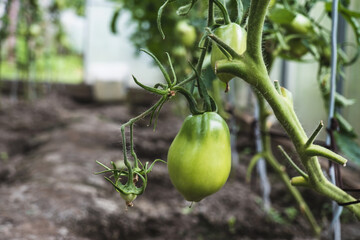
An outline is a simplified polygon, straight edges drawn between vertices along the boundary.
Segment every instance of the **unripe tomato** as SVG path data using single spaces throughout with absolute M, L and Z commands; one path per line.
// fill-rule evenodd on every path
M 168 154 L 168 168 L 170 179 L 177 190 L 183 195 L 186 200 L 197 202 L 204 198 L 218 191 L 225 183 L 229 175 L 231 167 L 231 157 L 230 136 L 228 126 L 221 116 L 214 112 L 208 112 L 198 115 L 191 115 L 186 118 L 180 130 L 171 145 Z
M 330 47 L 325 45 L 326 44 L 323 44 L 322 51 L 320 53 L 320 59 L 321 63 L 322 63 L 327 66 L 329 66 L 331 62 L 331 49 Z
M 300 58 L 308 52 L 308 48 L 302 43 L 301 39 L 295 38 L 297 39 L 291 39 L 288 43 L 288 44 L 290 48 L 289 52 L 292 57 L 296 58 Z
M 183 20 L 184 21 L 180 21 L 176 24 L 175 31 L 176 35 L 179 37 L 182 44 L 187 47 L 192 47 L 194 44 L 196 40 L 196 31 L 195 27 L 190 25 L 187 21 Z
M 313 25 L 309 18 L 301 14 L 297 14 L 293 20 L 288 24 L 286 25 L 289 31 L 293 33 L 302 34 L 311 34 L 309 33 L 313 32 Z
M 214 34 L 231 47 L 240 55 L 246 51 L 246 42 L 247 34 L 244 28 L 240 27 L 237 23 L 231 23 L 230 24 L 221 26 L 214 31 Z M 215 72 L 215 65 L 217 61 L 224 60 L 228 59 L 224 55 L 216 44 L 213 44 L 211 55 L 211 65 Z M 232 74 L 222 73 L 221 74 L 217 74 L 218 78 L 223 82 L 227 84 L 234 76 Z
M 136 199 L 137 195 L 133 194 L 128 194 L 126 195 L 120 192 L 121 199 L 122 197 L 125 201 L 127 206 L 128 206 L 132 207 L 133 205 L 132 201 L 133 202 Z

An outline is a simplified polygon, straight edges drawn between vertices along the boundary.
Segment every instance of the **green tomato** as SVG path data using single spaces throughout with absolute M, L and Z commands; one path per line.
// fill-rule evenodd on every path
M 323 43 L 322 48 L 320 54 L 320 59 L 321 63 L 322 63 L 327 66 L 329 66 L 331 62 L 331 48 L 328 46 L 324 44 Z
M 171 145 L 168 154 L 168 168 L 170 179 L 177 190 L 183 195 L 186 200 L 197 202 L 210 195 L 218 191 L 225 183 L 229 175 L 231 167 L 231 157 L 230 136 L 228 126 L 221 116 L 214 112 L 208 112 L 198 115 L 191 115 L 186 118 L 180 130 Z
M 127 194 L 127 195 L 120 192 L 121 199 L 122 197 L 125 201 L 127 206 L 132 207 L 133 205 L 132 201 L 133 202 L 136 199 L 137 195 L 133 194 Z
M 231 23 L 230 24 L 221 26 L 214 31 L 214 34 L 218 37 L 224 42 L 235 50 L 239 55 L 243 54 L 246 50 L 246 42 L 247 34 L 244 28 L 240 27 L 237 23 Z M 215 66 L 216 62 L 222 60 L 226 60 L 226 57 L 216 44 L 213 44 L 211 55 L 211 65 L 215 72 Z M 223 82 L 227 84 L 234 76 L 232 74 L 222 73 L 216 76 Z
M 286 26 L 290 32 L 300 34 L 309 34 L 313 32 L 313 25 L 309 18 L 301 14 L 297 14 L 293 20 L 288 24 Z
M 186 50 L 184 46 L 178 46 L 174 48 L 172 52 L 172 55 L 179 58 L 185 58 L 187 54 Z
M 301 39 L 297 38 L 295 39 L 291 39 L 288 43 L 288 44 L 290 48 L 289 52 L 291 57 L 296 58 L 300 58 L 308 52 L 308 48 L 302 43 Z
M 176 24 L 175 31 L 176 35 L 179 37 L 182 44 L 187 47 L 191 47 L 194 45 L 197 36 L 195 27 L 189 24 L 188 23 L 187 21 L 183 20 L 184 21 L 180 21 Z

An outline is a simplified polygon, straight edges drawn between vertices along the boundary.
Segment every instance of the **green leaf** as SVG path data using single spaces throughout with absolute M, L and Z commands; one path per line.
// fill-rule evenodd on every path
M 360 146 L 355 141 L 353 138 L 337 132 L 334 132 L 334 137 L 337 145 L 341 152 L 351 161 L 359 165 L 360 165 Z
M 295 18 L 296 14 L 280 5 L 274 5 L 277 7 L 275 7 L 270 11 L 268 16 L 271 21 L 278 24 L 288 24 Z

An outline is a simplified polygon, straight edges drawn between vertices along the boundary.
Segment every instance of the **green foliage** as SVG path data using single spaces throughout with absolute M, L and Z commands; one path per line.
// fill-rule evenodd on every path
M 85 10 L 86 0 L 52 0 L 52 3 L 50 7 L 50 11 L 55 12 L 60 12 L 68 9 L 72 9 L 80 16 L 84 16 L 85 14 Z
M 347 158 L 358 165 L 360 165 L 360 147 L 353 137 L 343 134 L 336 132 L 334 132 L 334 136 L 338 147 L 341 152 L 346 155 Z
M 66 55 L 62 56 L 53 54 L 49 55 L 43 55 L 35 60 L 37 61 L 33 65 L 36 72 L 36 81 L 43 82 L 59 82 L 71 84 L 78 84 L 82 82 L 83 78 L 83 72 L 82 70 L 83 66 L 82 57 L 78 55 Z M 25 77 L 23 72 L 13 64 L 8 61 L 4 61 L 0 63 L 1 73 L 2 79 L 12 80 L 16 80 L 21 79 Z
M 158 57 L 162 62 L 166 61 L 166 56 L 162 54 L 165 52 L 173 52 L 174 49 L 179 48 L 185 48 L 186 54 L 178 57 L 174 55 L 174 59 L 177 64 L 180 64 L 187 58 L 193 62 L 195 62 L 191 59 L 197 58 L 191 52 L 186 50 L 196 50 L 197 46 L 196 43 L 188 49 L 184 46 L 175 31 L 174 25 L 176 27 L 177 22 L 185 18 L 185 17 L 177 15 L 176 10 L 188 1 L 179 1 L 174 3 L 170 3 L 163 9 L 162 22 L 167 24 L 163 24 L 163 30 L 166 40 L 163 39 L 156 24 L 158 17 L 158 11 L 164 2 L 165 1 L 137 0 L 133 1 L 111 0 L 120 4 L 120 15 L 124 11 L 129 11 L 131 14 L 131 21 L 135 24 L 136 29 L 132 35 L 131 40 L 136 48 L 145 48 L 158 55 Z M 186 17 L 186 18 L 196 30 L 198 36 L 200 36 L 206 24 L 205 20 L 206 6 L 201 0 L 192 10 Z M 114 13 L 114 17 L 118 17 L 118 13 L 117 9 Z M 119 29 L 119 33 L 121 34 L 121 29 Z
M 61 12 L 70 8 L 75 10 L 78 14 L 83 15 L 84 13 L 85 0 L 52 0 L 46 9 L 38 0 L 31 1 L 19 1 L 20 7 L 16 23 L 16 31 L 14 34 L 15 44 L 14 49 L 9 47 L 2 50 L 0 63 L 1 69 L 1 77 L 8 79 L 17 79 L 28 80 L 35 72 L 37 80 L 44 81 L 59 80 L 74 83 L 79 83 L 82 79 L 82 69 L 81 57 L 75 54 L 60 22 L 60 16 Z M 6 11 L 2 18 L 5 24 L 1 28 L 0 35 L 5 38 L 8 37 L 8 29 L 9 11 Z M 47 10 L 50 15 L 50 20 L 45 18 Z M 53 34 L 48 34 L 50 29 Z M 9 4 L 5 7 L 9 8 Z

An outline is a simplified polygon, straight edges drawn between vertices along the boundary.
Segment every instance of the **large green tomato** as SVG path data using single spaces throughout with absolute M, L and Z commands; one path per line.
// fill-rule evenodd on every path
M 214 31 L 214 34 L 218 37 L 224 42 L 235 50 L 239 55 L 243 54 L 246 50 L 246 42 L 247 34 L 244 28 L 240 27 L 237 23 L 231 23 L 226 25 L 221 26 Z M 226 57 L 216 44 L 213 44 L 211 55 L 211 65 L 215 72 L 215 66 L 216 62 L 222 60 L 226 60 Z M 220 73 L 222 74 L 217 74 L 218 78 L 222 81 L 227 84 L 234 76 L 230 74 Z
M 177 190 L 184 196 L 186 200 L 197 202 L 204 198 L 218 191 L 225 183 L 229 175 L 231 167 L 231 157 L 230 136 L 228 126 L 221 116 L 214 112 L 208 112 L 198 115 L 191 115 L 186 118 L 180 130 L 171 145 L 168 154 L 168 168 L 170 179 Z

